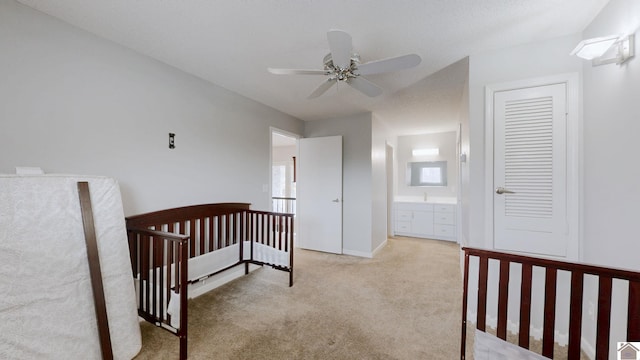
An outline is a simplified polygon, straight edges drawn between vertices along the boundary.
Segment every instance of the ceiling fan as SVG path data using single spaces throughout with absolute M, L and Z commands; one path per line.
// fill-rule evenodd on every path
M 336 83 L 344 82 L 368 96 L 374 97 L 382 94 L 383 90 L 377 85 L 361 76 L 383 73 L 405 69 L 417 66 L 422 61 L 419 55 L 411 54 L 374 61 L 361 64 L 359 55 L 353 52 L 351 35 L 341 30 L 330 30 L 327 35 L 330 51 L 324 58 L 324 70 L 286 69 L 268 68 L 269 73 L 280 75 L 324 75 L 329 78 L 307 97 L 310 99 L 315 98 L 323 94 Z

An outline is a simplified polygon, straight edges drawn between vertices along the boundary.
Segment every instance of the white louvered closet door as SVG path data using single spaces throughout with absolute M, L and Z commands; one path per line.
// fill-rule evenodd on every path
M 567 223 L 566 98 L 566 84 L 561 84 L 543 86 L 498 92 L 494 93 L 494 245 L 496 249 L 557 256 L 567 256 Z

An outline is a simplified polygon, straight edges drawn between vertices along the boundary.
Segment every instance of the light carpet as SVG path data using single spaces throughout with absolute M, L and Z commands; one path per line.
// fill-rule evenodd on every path
M 294 287 L 288 288 L 287 274 L 266 267 L 189 301 L 189 359 L 454 359 L 459 356 L 462 280 L 460 270 L 459 245 L 450 242 L 407 238 L 390 238 L 387 245 L 372 259 L 330 254 L 296 249 Z M 176 359 L 178 355 L 178 339 L 166 331 L 144 322 L 142 326 L 143 349 L 135 359 Z

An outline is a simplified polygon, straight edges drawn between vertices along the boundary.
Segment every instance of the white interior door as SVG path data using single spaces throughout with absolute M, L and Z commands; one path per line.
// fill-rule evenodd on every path
M 567 205 L 567 186 L 566 83 L 494 92 L 494 245 L 496 249 L 560 256 L 567 256 L 567 236 L 568 228 Z
M 340 254 L 342 253 L 342 136 L 332 136 L 330 137 L 304 138 L 299 140 L 299 154 L 297 184 L 298 197 L 297 202 L 298 244 L 300 248 Z

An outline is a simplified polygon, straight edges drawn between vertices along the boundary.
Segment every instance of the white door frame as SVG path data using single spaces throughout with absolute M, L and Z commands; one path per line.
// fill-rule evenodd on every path
M 494 208 L 493 204 L 494 196 L 494 116 L 493 101 L 495 92 L 513 90 L 562 83 L 566 84 L 567 96 L 567 201 L 568 222 L 567 227 L 569 233 L 568 238 L 567 259 L 577 261 L 582 260 L 582 249 L 580 244 L 582 236 L 581 221 L 582 215 L 579 203 L 583 188 L 582 179 L 582 170 L 580 166 L 582 155 L 582 132 L 583 126 L 580 105 L 579 73 L 568 73 L 551 76 L 527 79 L 510 82 L 487 85 L 485 89 L 485 248 L 494 249 L 494 218 L 493 214 Z
M 386 180 L 387 200 L 387 237 L 390 237 L 394 235 L 394 210 L 393 212 L 395 181 L 394 176 L 396 172 L 394 171 L 395 167 L 395 147 L 387 141 L 385 143 L 385 168 L 386 172 L 385 176 Z
M 298 142 L 301 137 L 299 134 L 294 133 L 271 126 L 269 128 L 269 155 L 268 172 L 269 176 L 268 181 L 268 199 L 269 209 L 274 210 L 272 209 L 273 203 L 272 199 L 273 177 L 273 134 L 275 133 L 296 139 L 296 157 L 298 157 Z M 295 168 L 294 171 L 298 171 Z

